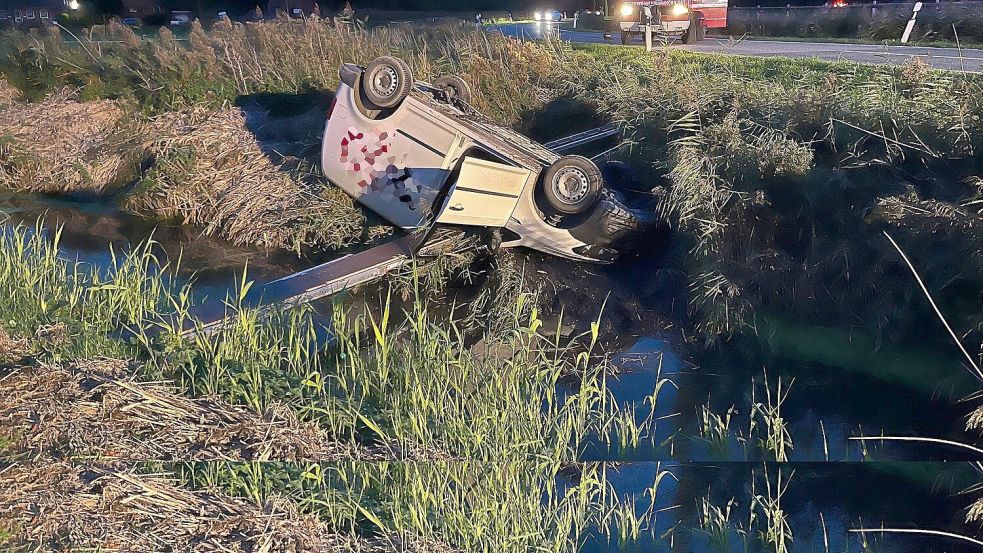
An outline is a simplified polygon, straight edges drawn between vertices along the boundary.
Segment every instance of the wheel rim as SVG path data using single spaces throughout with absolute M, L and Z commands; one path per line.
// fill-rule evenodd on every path
M 399 76 L 395 68 L 389 66 L 385 66 L 378 69 L 373 76 L 372 82 L 374 91 L 382 97 L 391 97 L 396 93 L 399 87 Z
M 587 196 L 589 188 L 589 179 L 586 173 L 579 169 L 570 167 L 559 170 L 552 180 L 552 189 L 557 199 L 565 204 L 571 205 L 579 203 Z

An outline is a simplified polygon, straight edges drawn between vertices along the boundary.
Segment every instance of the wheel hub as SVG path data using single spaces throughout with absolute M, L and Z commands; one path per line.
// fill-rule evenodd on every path
M 391 96 L 398 90 L 399 84 L 399 77 L 395 69 L 391 67 L 384 67 L 376 72 L 373 81 L 374 87 L 379 94 L 386 97 Z
M 552 188 L 555 195 L 559 200 L 567 204 L 575 204 L 583 200 L 587 195 L 589 188 L 589 180 L 587 174 L 576 168 L 568 167 L 557 172 L 552 181 Z

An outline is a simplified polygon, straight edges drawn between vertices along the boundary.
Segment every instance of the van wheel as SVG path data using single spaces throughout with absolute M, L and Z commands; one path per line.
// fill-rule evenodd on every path
M 408 65 L 397 58 L 389 56 L 382 56 L 369 63 L 361 79 L 363 95 L 369 104 L 368 109 L 387 109 L 395 107 L 407 97 L 413 86 L 413 77 Z
M 472 98 L 471 88 L 467 82 L 459 76 L 453 75 L 447 75 L 436 78 L 433 84 L 434 87 L 442 91 L 447 101 L 453 104 L 458 102 L 465 105 L 470 105 Z
M 704 20 L 702 16 L 697 14 L 692 14 L 690 20 L 690 26 L 682 36 L 682 42 L 685 44 L 691 44 L 702 40 L 705 36 Z
M 594 206 L 600 195 L 602 188 L 602 177 L 599 169 L 592 161 L 581 156 L 570 155 L 562 157 L 550 166 L 545 173 L 542 180 L 542 191 L 546 199 L 552 208 L 561 213 L 570 215 L 582 213 Z

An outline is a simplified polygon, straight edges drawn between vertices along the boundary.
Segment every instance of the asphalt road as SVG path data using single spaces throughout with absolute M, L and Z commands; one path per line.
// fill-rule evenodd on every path
M 738 41 L 710 37 L 697 44 L 685 45 L 677 42 L 671 47 L 689 51 L 761 57 L 817 58 L 830 61 L 848 61 L 870 64 L 902 64 L 912 57 L 918 57 L 935 68 L 958 71 L 983 72 L 983 50 L 947 48 L 811 42 L 792 42 L 769 40 L 744 40 Z M 504 25 L 495 28 L 506 35 L 518 38 L 541 39 L 547 31 L 548 25 L 529 23 Z M 620 36 L 616 34 L 609 40 L 605 40 L 602 32 L 560 30 L 560 36 L 565 40 L 580 43 L 604 43 L 620 45 Z M 630 46 L 644 46 L 642 39 L 635 37 Z

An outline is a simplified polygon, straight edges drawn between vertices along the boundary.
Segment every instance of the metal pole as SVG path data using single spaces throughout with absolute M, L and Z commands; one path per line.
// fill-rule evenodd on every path
M 921 10 L 922 6 L 922 2 L 915 2 L 912 15 L 906 26 L 905 30 L 901 39 L 901 43 L 907 43 L 913 30 L 916 20 L 917 13 Z
M 646 51 L 651 52 L 653 48 L 652 39 L 652 28 L 651 24 L 645 24 L 645 35 Z

